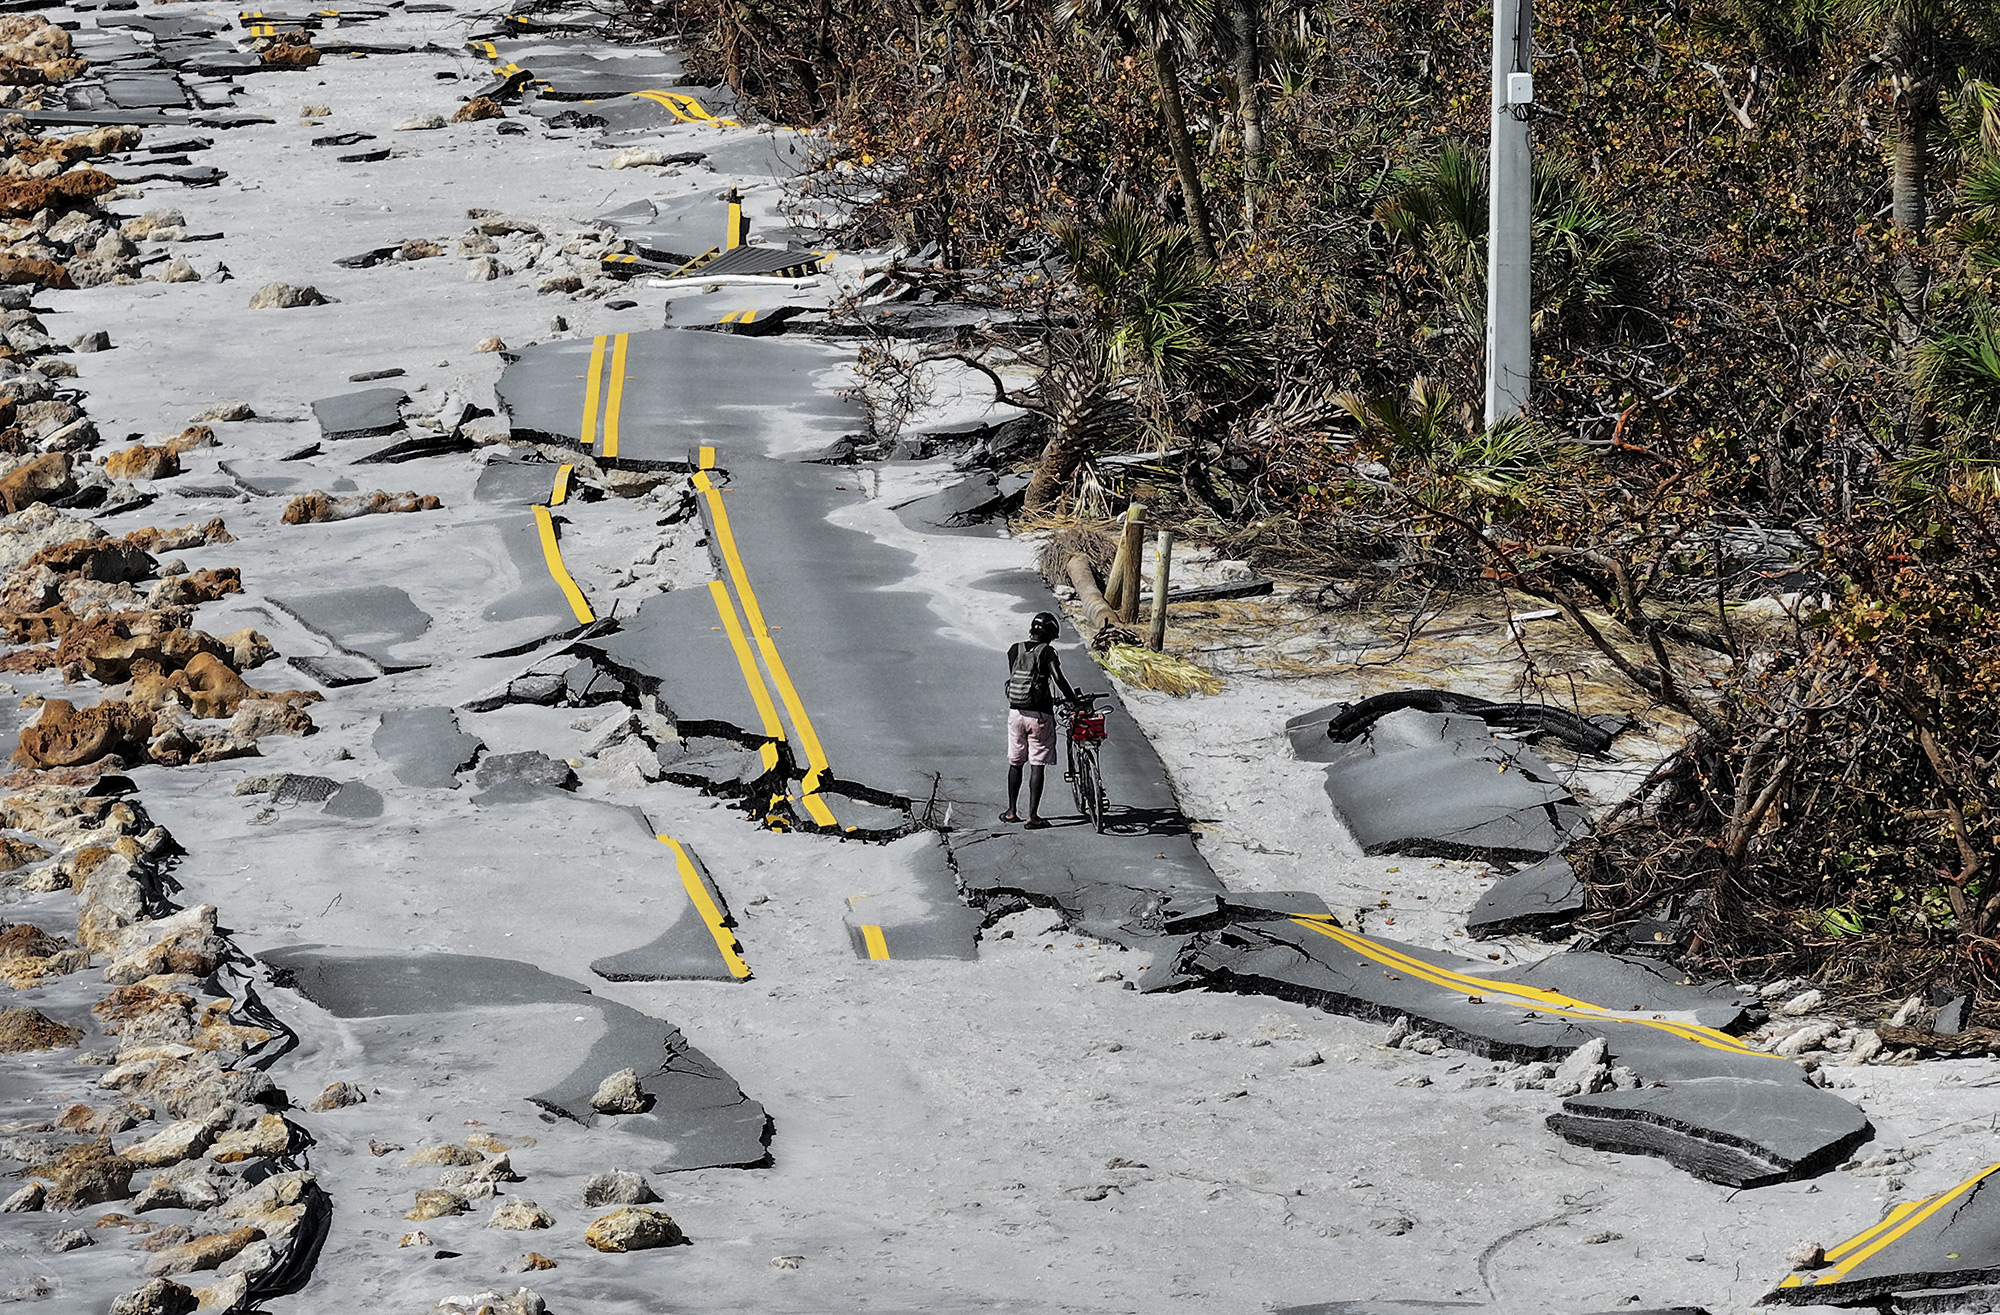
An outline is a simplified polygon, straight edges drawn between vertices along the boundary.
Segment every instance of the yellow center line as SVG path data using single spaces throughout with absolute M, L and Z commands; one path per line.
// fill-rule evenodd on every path
M 673 849 L 680 878 L 689 897 L 711 932 L 726 964 L 734 977 L 746 981 L 752 974 L 741 954 L 741 943 L 725 925 L 720 909 L 690 857 L 679 843 L 667 835 L 658 835 L 657 840 Z
M 602 456 L 607 459 L 617 458 L 619 448 L 619 425 L 623 386 L 626 376 L 626 363 L 629 334 L 620 334 L 615 337 L 610 368 L 610 389 L 604 423 L 604 441 Z
M 835 828 L 839 823 L 819 793 L 830 769 L 811 719 L 776 647 L 751 586 L 718 489 L 705 468 L 695 475 L 694 483 L 709 507 L 716 542 L 747 622 L 748 634 L 754 639 L 782 703 L 797 742 L 806 757 L 807 772 L 802 783 L 804 806 L 817 825 Z M 705 460 L 712 462 L 712 449 L 703 449 Z
M 1646 1018 L 1610 1010 L 1551 991 L 1462 974 L 1426 962 L 1318 919 L 1293 917 L 1294 922 L 1318 932 L 1376 962 L 1453 991 L 1472 995 L 1512 997 L 1503 1002 L 1517 1007 L 1528 1006 L 1547 1013 L 1591 1021 L 1628 1023 L 1660 1030 L 1707 1047 L 1745 1056 L 1776 1058 L 1713 1029 L 1669 1020 Z
M 696 474 L 694 484 L 708 503 L 715 529 L 716 542 L 737 595 L 742 604 L 750 635 L 761 637 L 769 633 L 735 542 L 732 528 L 718 490 L 705 470 Z
M 878 925 L 870 924 L 862 924 L 861 930 L 870 960 L 887 960 L 891 957 L 888 950 L 882 928 Z
M 575 616 L 580 623 L 588 625 L 595 621 L 594 614 L 583 594 L 562 561 L 551 515 L 547 506 L 536 505 L 532 509 L 536 519 L 547 566 L 552 576 L 566 597 Z
M 736 655 L 743 679 L 759 714 L 767 741 L 760 752 L 767 772 L 778 764 L 775 742 L 785 740 L 785 733 L 729 592 L 721 581 L 710 581 L 709 588 L 725 633 Z
M 559 467 L 554 480 L 548 505 L 552 507 L 562 505 L 566 502 L 569 490 L 569 486 L 574 467 L 569 464 L 564 464 Z
M 581 439 L 585 447 L 595 446 L 605 359 L 605 350 L 607 339 L 603 336 L 594 337 L 586 381 L 586 389 L 581 424 Z
M 1878 1224 L 1873 1231 L 1880 1234 L 1876 1239 L 1832 1268 L 1819 1273 L 1814 1283 L 1806 1286 L 1823 1286 L 1837 1283 L 1854 1269 L 1910 1232 L 1945 1206 L 1979 1185 L 1985 1179 L 2000 1169 L 2000 1164 L 1994 1164 L 1952 1188 L 1918 1205 L 1886 1232 L 1881 1232 L 1883 1225 Z M 1883 1224 L 1888 1224 L 1896 1217 L 1892 1214 Z

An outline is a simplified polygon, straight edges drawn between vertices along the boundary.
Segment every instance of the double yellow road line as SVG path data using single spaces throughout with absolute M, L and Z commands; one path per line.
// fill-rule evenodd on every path
M 714 448 L 702 447 L 694 483 L 708 510 L 715 544 L 729 582 L 713 581 L 710 588 L 722 625 L 736 653 L 741 672 L 769 739 L 792 742 L 804 757 L 806 769 L 798 801 L 817 826 L 834 831 L 841 828 L 821 792 L 830 775 L 830 767 L 814 727 L 768 627 L 735 540 L 721 492 L 710 473 L 716 464 Z M 789 733 L 779 724 L 771 690 L 782 704 Z M 775 765 L 775 749 L 767 744 L 766 769 Z
M 1902 1238 L 1948 1205 L 1960 1200 L 2000 1169 L 2000 1164 L 1994 1164 L 1941 1194 L 1896 1206 L 1876 1225 L 1826 1253 L 1825 1258 L 1832 1267 L 1813 1273 L 1793 1273 L 1780 1282 L 1780 1288 L 1827 1286 L 1839 1283 L 1856 1268 Z
M 736 120 L 715 118 L 694 96 L 688 94 L 653 90 L 632 93 L 634 98 L 648 100 L 665 108 L 681 122 L 685 123 L 735 127 L 741 126 Z
M 1779 1058 L 1719 1031 L 1693 1024 L 1612 1010 L 1548 990 L 1454 972 L 1339 927 L 1329 919 L 1300 916 L 1290 920 L 1327 937 L 1386 970 L 1492 1003 L 1591 1022 L 1632 1024 L 1652 1028 L 1705 1047 L 1740 1056 L 1768 1059 Z
M 586 447 L 596 447 L 600 459 L 615 459 L 619 453 L 619 429 L 623 390 L 627 375 L 628 334 L 595 336 L 587 371 L 579 438 Z

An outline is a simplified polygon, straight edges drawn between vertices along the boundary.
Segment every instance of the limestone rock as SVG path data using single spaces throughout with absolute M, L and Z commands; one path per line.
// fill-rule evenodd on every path
M 337 1081 L 328 1085 L 307 1107 L 310 1111 L 323 1112 L 364 1103 L 367 1097 L 360 1087 L 345 1081 Z
M 393 125 L 392 131 L 420 131 L 441 129 L 446 126 L 446 121 L 442 116 L 435 114 L 423 114 L 404 119 Z
M 457 246 L 458 254 L 464 256 L 491 255 L 499 253 L 499 246 L 493 239 L 475 230 L 461 238 Z
M 514 1231 L 538 1230 L 553 1227 L 556 1220 L 534 1202 L 523 1198 L 515 1198 L 495 1207 L 486 1227 Z
M 437 243 L 426 239 L 412 239 L 403 243 L 397 253 L 403 261 L 409 262 L 438 257 L 444 255 L 444 248 Z
M 92 1245 L 94 1240 L 89 1233 L 79 1229 L 65 1229 L 54 1233 L 44 1244 L 44 1250 L 54 1254 L 60 1254 Z
M 635 146 L 615 151 L 607 162 L 607 167 L 613 169 L 625 169 L 665 165 L 668 159 L 664 153 L 654 148 L 642 146 Z
M 618 1253 L 686 1244 L 687 1240 L 678 1225 L 665 1212 L 637 1207 L 626 1207 L 595 1220 L 586 1231 L 586 1242 L 600 1252 Z
M 487 96 L 476 96 L 463 105 L 451 117 L 450 122 L 457 123 L 476 122 L 504 117 L 504 110 L 498 102 Z
M 577 274 L 569 272 L 562 272 L 539 279 L 536 286 L 539 294 L 572 293 L 582 289 L 582 280 Z
M 249 309 L 294 308 L 315 306 L 327 304 L 327 299 L 312 286 L 296 287 L 280 282 L 273 282 L 262 287 L 253 296 L 249 304 Z
M 252 1127 L 223 1132 L 217 1136 L 208 1153 L 210 1159 L 223 1164 L 237 1163 L 254 1158 L 266 1158 L 284 1154 L 292 1143 L 294 1129 L 282 1115 L 267 1114 L 260 1117 Z
M 607 1205 L 644 1205 L 660 1200 L 644 1176 L 636 1172 L 620 1170 L 592 1175 L 585 1183 L 583 1190 L 583 1203 L 587 1208 Z
M 192 420 L 197 423 L 223 421 L 236 421 L 254 418 L 256 413 L 248 403 L 238 400 L 231 400 L 222 402 L 208 408 L 194 416 Z
M 40 1211 L 45 1203 L 47 1192 L 45 1185 L 39 1182 L 30 1182 L 8 1196 L 4 1202 L 0 1202 L 0 1213 L 11 1213 Z
M 34 1176 L 53 1181 L 45 1203 L 50 1209 L 69 1210 L 123 1198 L 128 1195 L 132 1166 L 114 1151 L 108 1137 L 101 1137 L 94 1142 L 70 1148 L 51 1161 L 32 1169 Z
M 440 1301 L 433 1308 L 432 1315 L 546 1315 L 546 1305 L 538 1294 L 527 1288 L 519 1288 L 513 1295 L 504 1295 L 490 1290 L 464 1296 L 451 1296 Z
M 454 1190 L 438 1189 L 419 1189 L 416 1194 L 416 1203 L 404 1216 L 408 1221 L 421 1222 L 436 1218 L 467 1213 L 472 1209 L 466 1198 Z
M 195 1289 L 194 1293 L 200 1310 L 232 1311 L 242 1308 L 249 1291 L 250 1275 L 240 1273 L 219 1278 L 214 1284 Z
M 407 1157 L 403 1162 L 403 1167 L 444 1166 L 476 1166 L 484 1164 L 484 1158 L 476 1151 L 462 1145 L 447 1143 L 439 1145 L 421 1148 Z
M 115 1299 L 110 1307 L 110 1315 L 183 1315 L 197 1308 L 197 1299 L 189 1288 L 166 1279 L 157 1278 L 142 1286 Z
M 104 971 L 105 981 L 121 985 L 135 983 L 156 974 L 185 974 L 203 978 L 214 971 L 230 954 L 229 945 L 216 931 L 216 911 L 213 906 L 202 905 L 180 911 L 165 918 L 133 925 L 120 934 L 117 956 Z
M 479 353 L 487 353 L 505 351 L 507 346 L 502 339 L 497 336 L 488 336 L 480 341 L 475 350 Z
M 1604 1038 L 1597 1037 L 1577 1048 L 1558 1065 L 1553 1076 L 1547 1080 L 1545 1089 L 1553 1095 L 1564 1097 L 1598 1092 L 1609 1085 L 1609 1066 L 1604 1062 L 1608 1047 Z
M 150 1136 L 129 1145 L 120 1152 L 123 1158 L 138 1168 L 157 1168 L 181 1162 L 201 1155 L 211 1144 L 213 1134 L 206 1120 L 190 1120 L 177 1121 Z
M 262 1231 L 254 1227 L 246 1227 L 228 1232 L 202 1236 L 158 1252 L 146 1267 L 147 1274 L 156 1277 L 174 1276 L 202 1270 L 214 1269 L 237 1254 L 252 1243 L 264 1239 Z
M 604 1079 L 590 1100 L 591 1107 L 599 1113 L 618 1115 L 643 1112 L 649 1106 L 650 1100 L 640 1088 L 636 1071 L 629 1068 L 615 1073 Z
M 157 480 L 179 474 L 182 469 L 178 453 L 164 446 L 154 447 L 138 444 L 109 454 L 104 461 L 105 472 L 110 478 L 129 480 L 136 479 Z
M 161 282 L 172 283 L 197 282 L 200 276 L 191 263 L 184 257 L 175 255 L 161 269 L 157 277 Z
M 251 1276 L 260 1275 L 275 1268 L 281 1257 L 276 1247 L 268 1240 L 257 1240 L 252 1242 L 218 1267 L 218 1272 L 225 1276 L 241 1274 Z
M 311 1170 L 296 1170 L 272 1176 L 230 1197 L 215 1209 L 219 1215 L 262 1230 L 268 1238 L 288 1237 L 311 1212 L 324 1207 L 326 1198 Z
M 0 1012 L 0 1053 L 20 1053 L 68 1048 L 77 1044 L 84 1034 L 80 1028 L 54 1020 L 33 1008 L 17 1007 Z
M 474 258 L 467 264 L 466 281 L 492 281 L 513 272 L 510 268 L 504 265 L 489 255 L 482 255 Z
M 0 505 L 10 517 L 33 505 L 69 496 L 77 491 L 77 483 L 73 473 L 72 459 L 65 453 L 53 453 L 31 459 L 15 467 L 0 478 Z
M 418 495 L 411 491 L 393 494 L 381 491 L 351 496 L 331 496 L 319 490 L 293 498 L 282 513 L 281 522 L 286 525 L 333 522 L 374 514 L 408 513 L 438 510 L 444 505 L 436 496 Z
M 1810 989 L 1787 1001 L 1778 1011 L 1789 1016 L 1797 1017 L 1806 1015 L 1820 1008 L 1824 1000 L 1824 993 L 1816 989 Z

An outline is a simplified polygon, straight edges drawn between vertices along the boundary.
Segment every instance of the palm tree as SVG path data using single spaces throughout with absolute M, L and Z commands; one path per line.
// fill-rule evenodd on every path
M 1876 83 L 1887 84 L 1893 98 L 1896 128 L 1895 154 L 1892 170 L 1892 215 L 1895 228 L 1916 243 L 1925 240 L 1928 218 L 1932 128 L 1938 123 L 1944 99 L 1979 74 L 2000 69 L 2000 7 L 1991 0 L 1848 0 L 1853 17 L 1882 32 L 1882 46 L 1847 77 L 1852 89 Z
M 1542 152 L 1534 162 L 1532 208 L 1535 328 L 1580 328 L 1615 321 L 1623 308 L 1636 304 L 1652 260 L 1655 244 L 1616 212 L 1585 181 L 1574 160 Z M 1478 334 L 1483 326 L 1486 271 L 1488 173 L 1483 155 L 1461 145 L 1447 144 L 1437 155 L 1404 172 L 1396 189 L 1378 209 L 1376 218 L 1392 239 L 1416 253 L 1468 334 Z
M 1131 203 L 1120 203 L 1097 224 L 1058 229 L 1070 273 L 1087 304 L 1087 321 L 1050 347 L 1048 365 L 1038 389 L 1052 431 L 1022 500 L 1027 511 L 1053 503 L 1070 473 L 1084 457 L 1118 435 L 1148 424 L 1171 435 L 1178 424 L 1175 403 L 1192 390 L 1225 390 L 1245 383 L 1254 371 L 1255 343 L 1249 330 L 1217 300 L 1217 272 L 1188 229 L 1169 226 Z
M 1267 167 L 1263 128 L 1262 65 L 1262 16 L 1260 0 L 1232 0 L 1225 44 L 1233 60 L 1238 122 L 1242 138 L 1243 208 L 1246 229 L 1255 232 L 1257 195 Z
M 1201 34 L 1210 27 L 1213 19 L 1212 0 L 1060 0 L 1056 12 L 1060 21 L 1104 35 L 1149 54 L 1156 76 L 1162 119 L 1179 178 L 1188 221 L 1202 254 L 1212 261 L 1216 255 L 1205 196 L 1181 94 L 1180 63 L 1182 55 L 1197 49 Z

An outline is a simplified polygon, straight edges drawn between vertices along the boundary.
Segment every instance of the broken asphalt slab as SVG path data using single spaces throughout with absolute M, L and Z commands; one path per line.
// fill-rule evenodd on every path
M 1758 1303 L 1767 1306 L 1858 1306 L 1912 1313 L 1987 1310 L 2000 1300 L 2000 1178 L 2000 1164 L 1993 1164 L 1944 1192 L 1895 1205 L 1876 1224 L 1837 1246 L 1826 1249 L 1821 1267 L 1791 1273 Z
M 390 433 L 402 426 L 401 406 L 409 399 L 401 388 L 382 387 L 315 400 L 310 405 L 325 439 L 334 440 L 368 437 Z
M 1476 940 L 1519 934 L 1560 934 L 1585 908 L 1585 889 L 1565 857 L 1556 854 L 1501 879 L 1485 891 L 1466 918 L 1466 933 Z
M 479 737 L 462 732 L 452 709 L 434 706 L 384 711 L 371 743 L 377 754 L 389 765 L 400 783 L 420 788 L 456 789 L 459 785 L 458 774 L 471 766 L 485 746 Z
M 1642 1010 L 1625 1010 L 1594 1003 L 1608 995 L 1581 989 L 1595 979 L 1613 1001 L 1636 994 L 1645 979 L 1613 956 L 1580 956 L 1568 968 L 1572 993 L 1519 982 L 1466 959 L 1357 935 L 1331 919 L 1236 910 L 1225 926 L 1199 932 L 1184 942 L 1170 964 L 1155 963 L 1141 989 L 1194 985 L 1278 996 L 1356 1017 L 1385 1021 L 1407 1016 L 1419 1030 L 1477 1055 L 1517 1062 L 1556 1062 L 1600 1037 L 1607 1046 L 1606 1063 L 1629 1069 L 1649 1085 L 1634 1090 L 1574 1095 L 1548 1123 L 1567 1140 L 1605 1150 L 1658 1156 L 1701 1178 L 1741 1188 L 1813 1175 L 1832 1167 L 1871 1135 L 1870 1123 L 1856 1106 L 1811 1084 L 1801 1068 L 1701 1024 L 1702 1011 L 1717 1006 L 1716 992 L 1653 980 Z
M 338 1018 L 356 1020 L 550 1004 L 595 1012 L 600 1026 L 586 1048 L 592 1028 L 549 1039 L 553 1050 L 569 1055 L 569 1075 L 526 1099 L 550 1112 L 588 1126 L 605 1126 L 663 1143 L 655 1171 L 748 1166 L 767 1161 L 770 1122 L 762 1106 L 745 1095 L 737 1083 L 671 1025 L 591 993 L 586 987 L 517 961 L 462 954 L 349 949 L 304 944 L 268 951 L 262 957 L 282 983 Z M 616 1116 L 596 1114 L 589 1101 L 603 1079 L 628 1067 L 638 1072 L 640 1090 L 652 1100 L 647 1112 Z
M 1301 760 L 1326 763 L 1326 791 L 1340 819 L 1366 855 L 1389 853 L 1464 859 L 1533 861 L 1555 852 L 1588 828 L 1587 814 L 1544 761 L 1524 745 L 1502 744 L 1477 717 L 1406 710 L 1387 714 L 1351 742 L 1330 740 L 1324 730 L 1337 704 L 1292 718 L 1285 729 Z

